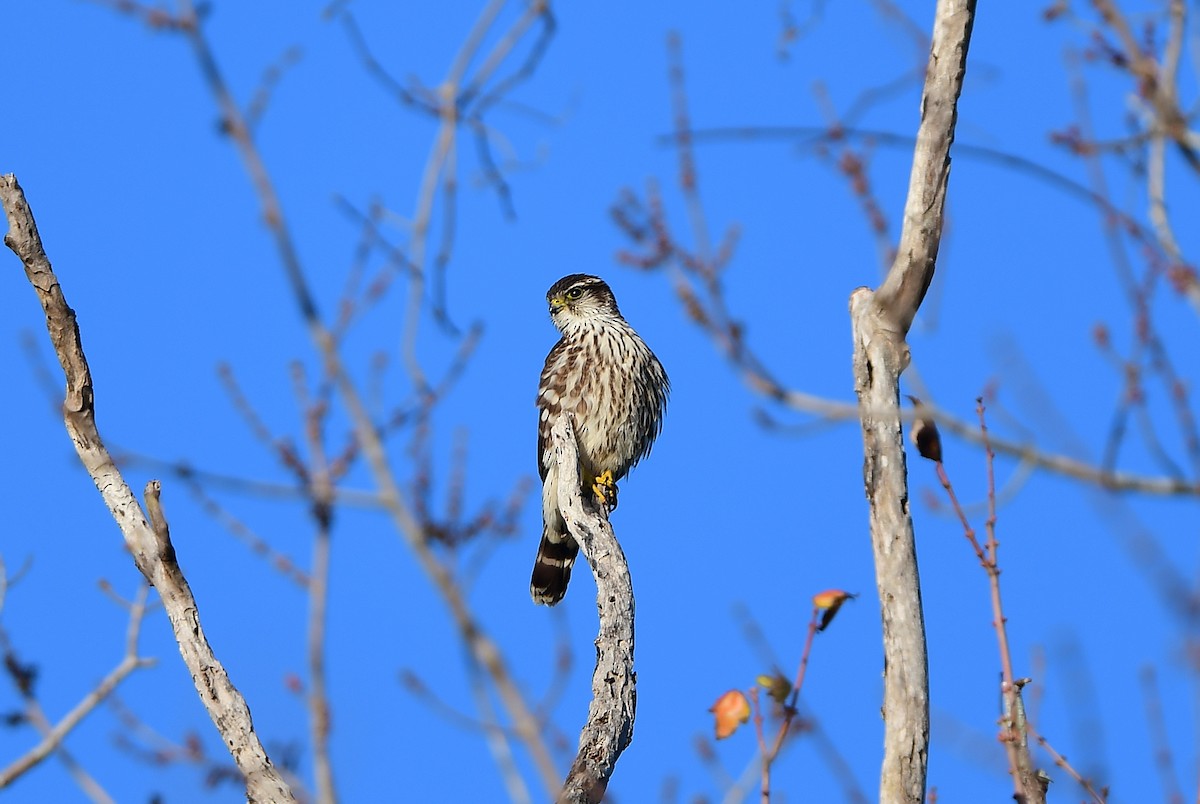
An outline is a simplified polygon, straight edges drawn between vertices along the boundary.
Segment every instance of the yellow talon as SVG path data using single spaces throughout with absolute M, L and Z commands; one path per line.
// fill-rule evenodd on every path
M 610 511 L 616 508 L 618 489 L 611 470 L 607 470 L 595 478 L 592 489 L 597 501 L 607 507 Z

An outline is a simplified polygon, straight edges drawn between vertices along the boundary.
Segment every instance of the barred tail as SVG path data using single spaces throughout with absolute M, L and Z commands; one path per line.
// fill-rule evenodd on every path
M 530 589 L 535 604 L 552 606 L 557 604 L 565 595 L 579 547 L 575 540 L 568 533 L 552 533 L 548 530 L 544 530 L 532 573 Z

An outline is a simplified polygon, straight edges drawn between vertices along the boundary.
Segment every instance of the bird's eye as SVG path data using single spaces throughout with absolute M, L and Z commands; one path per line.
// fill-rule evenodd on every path
M 581 297 L 583 293 L 583 289 L 578 287 L 570 289 L 566 294 L 568 298 L 573 300 Z

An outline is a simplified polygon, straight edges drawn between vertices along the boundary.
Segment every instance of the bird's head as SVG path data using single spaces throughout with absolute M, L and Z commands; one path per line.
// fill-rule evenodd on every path
M 608 285 L 599 277 L 582 274 L 574 274 L 565 277 L 556 282 L 547 293 L 550 314 L 553 322 L 561 332 L 574 325 L 584 323 L 597 318 L 619 317 L 620 313 L 614 296 Z

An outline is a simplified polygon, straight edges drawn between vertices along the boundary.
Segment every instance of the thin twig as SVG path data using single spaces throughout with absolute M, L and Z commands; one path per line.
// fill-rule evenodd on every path
M 1024 707 L 1021 697 L 1021 684 L 1015 679 L 1001 594 L 998 551 L 994 461 L 995 455 L 990 446 L 983 402 L 982 397 L 976 402 L 980 430 L 983 440 L 987 473 L 988 516 L 985 522 L 986 542 L 984 567 L 988 575 L 994 628 L 997 636 L 1002 675 L 1001 691 L 1005 702 L 1004 724 L 1006 731 L 1000 735 L 1009 757 L 1009 765 L 1014 784 L 1014 798 L 1022 804 L 1039 804 L 1045 801 L 1045 790 L 1033 767 L 1026 739 Z
M 509 801 L 513 804 L 532 804 L 533 799 L 517 764 L 513 749 L 513 735 L 507 730 L 496 726 L 497 719 L 494 706 L 489 696 L 486 671 L 473 658 L 469 656 L 469 678 L 470 688 L 478 710 L 486 725 L 482 725 L 482 734 L 500 772 Z
M 1184 800 L 1183 792 L 1178 780 L 1167 730 L 1162 704 L 1162 700 L 1153 666 L 1147 665 L 1140 674 L 1145 714 L 1155 766 L 1158 772 L 1164 797 L 1168 804 L 1183 804 Z
M 0 789 L 4 788 L 38 764 L 52 752 L 59 752 L 72 775 L 91 800 L 99 802 L 113 802 L 111 798 L 87 772 L 62 750 L 62 743 L 66 736 L 119 686 L 121 682 L 136 670 L 154 664 L 155 659 L 139 657 L 138 644 L 141 627 L 147 608 L 148 586 L 143 583 L 130 607 L 124 655 L 115 668 L 66 715 L 51 727 L 31 691 L 26 694 L 27 709 L 35 726 L 42 732 L 43 738 L 38 745 L 0 771 Z
M 1095 804 L 1106 804 L 1106 795 L 1096 790 L 1089 780 L 1085 778 L 1041 735 L 1031 723 L 1026 722 L 1025 728 L 1029 735 L 1034 738 L 1041 748 L 1047 752 L 1056 765 L 1061 768 L 1092 797 Z
M 798 712 L 797 705 L 804 680 L 815 635 L 819 629 L 820 608 L 814 607 L 808 627 L 805 641 L 795 679 L 793 683 L 789 699 L 783 706 L 783 715 L 774 740 L 769 749 L 762 750 L 762 769 L 761 790 L 762 804 L 768 804 L 770 797 L 770 782 L 771 768 L 791 730 L 792 723 Z M 755 700 L 757 700 L 757 690 L 755 690 Z
M 378 487 L 380 504 L 388 512 L 398 532 L 446 604 L 462 641 L 492 678 L 501 701 L 530 752 L 542 784 L 553 794 L 559 787 L 558 771 L 543 736 L 541 726 L 511 673 L 501 650 L 474 616 L 450 570 L 439 561 L 426 541 L 426 535 L 405 500 L 383 444 L 382 434 L 367 409 L 358 388 L 345 367 L 332 332 L 321 320 L 296 247 L 285 219 L 275 186 L 216 62 L 198 22 L 188 33 L 205 79 L 225 119 L 227 131 L 237 147 L 263 209 L 263 217 L 274 236 L 276 248 L 308 332 L 324 364 L 324 370 L 344 402 L 357 439 Z M 181 0 L 187 12 L 195 16 L 190 0 Z
M 307 653 L 309 672 L 309 687 L 307 697 L 310 737 L 312 744 L 316 798 L 317 804 L 335 804 L 337 797 L 330 754 L 331 712 L 326 680 L 326 632 L 330 569 L 331 535 L 333 524 L 333 487 L 325 451 L 323 426 L 328 408 L 302 399 L 305 404 L 305 434 L 310 458 L 308 491 L 310 496 L 310 509 L 315 526 L 312 561 L 308 583 L 309 611 L 307 630 Z M 303 375 L 297 372 L 296 382 L 299 394 L 305 394 Z

